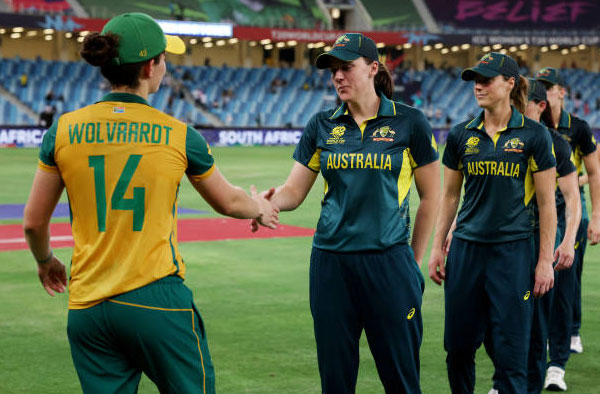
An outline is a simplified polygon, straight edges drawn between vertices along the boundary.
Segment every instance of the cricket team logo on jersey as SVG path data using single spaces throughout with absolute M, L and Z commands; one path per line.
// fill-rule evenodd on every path
M 510 152 L 521 153 L 523 152 L 524 144 L 520 139 L 521 138 L 513 138 L 505 142 L 503 147 L 505 152 Z
M 475 137 L 473 136 L 468 139 L 466 143 L 465 155 L 468 155 L 475 154 L 479 153 L 479 148 L 477 148 L 478 145 L 480 141 L 480 137 Z
M 393 142 L 394 140 L 394 135 L 397 133 L 388 126 L 384 126 L 384 127 L 379 128 L 373 132 L 372 137 L 373 141 L 380 141 Z
M 327 139 L 326 144 L 344 144 L 346 140 L 342 138 L 346 130 L 346 126 L 335 126 L 330 133 L 331 137 Z

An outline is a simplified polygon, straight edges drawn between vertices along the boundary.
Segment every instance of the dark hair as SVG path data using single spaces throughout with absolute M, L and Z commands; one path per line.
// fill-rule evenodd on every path
M 389 71 L 383 62 L 377 62 L 379 63 L 377 75 L 376 73 L 374 80 L 375 89 L 381 91 L 388 99 L 392 99 L 393 94 L 394 90 L 394 86 L 392 77 Z M 367 65 L 369 65 L 375 61 L 370 59 L 362 57 Z
M 142 68 L 148 61 L 120 65 L 113 63 L 113 59 L 118 58 L 118 53 L 117 49 L 119 41 L 119 36 L 109 33 L 102 35 L 96 32 L 87 35 L 83 43 L 83 48 L 80 53 L 83 58 L 92 66 L 99 67 L 102 74 L 109 82 L 112 87 L 125 86 L 134 89 L 139 86 L 139 77 Z M 160 55 L 150 60 L 157 64 L 160 62 Z
M 553 121 L 552 111 L 551 107 L 547 101 L 546 102 L 546 107 L 542 113 L 540 119 L 540 121 L 544 123 L 548 128 L 555 128 Z
M 510 93 L 510 99 L 512 103 L 521 114 L 525 113 L 527 103 L 527 99 L 528 89 L 529 84 L 526 78 L 520 75 L 518 77 L 518 81 L 515 81 L 515 85 Z M 509 80 L 511 77 L 504 76 L 504 80 Z

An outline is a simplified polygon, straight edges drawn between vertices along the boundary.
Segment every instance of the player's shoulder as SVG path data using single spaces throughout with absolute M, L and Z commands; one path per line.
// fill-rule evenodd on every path
M 583 119 L 578 117 L 578 116 L 571 114 L 570 113 L 571 121 L 571 128 L 574 129 L 580 130 L 581 129 L 590 129 L 588 122 Z
M 450 128 L 449 133 L 453 135 L 460 136 L 464 134 L 469 132 L 469 130 L 475 129 L 477 125 L 472 125 L 475 123 L 476 119 L 477 118 L 473 118 L 456 124 Z
M 392 101 L 395 111 L 395 116 L 409 116 L 417 118 L 425 118 L 424 113 L 419 109 L 403 103 L 395 101 Z

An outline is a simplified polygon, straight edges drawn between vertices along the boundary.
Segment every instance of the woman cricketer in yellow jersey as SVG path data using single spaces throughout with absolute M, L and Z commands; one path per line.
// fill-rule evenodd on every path
M 475 353 L 482 343 L 487 330 L 491 336 L 498 389 L 502 393 L 523 393 L 527 391 L 527 361 L 533 313 L 533 296 L 542 296 L 553 286 L 553 254 L 557 220 L 554 197 L 556 166 L 550 135 L 542 125 L 523 116 L 527 95 L 527 81 L 520 76 L 515 60 L 504 54 L 494 52 L 484 56 L 475 67 L 463 70 L 462 79 L 475 81 L 474 92 L 477 102 L 483 110 L 476 118 L 454 126 L 448 136 L 443 161 L 445 165 L 442 199 L 429 265 L 429 275 L 439 285 L 445 280 L 445 344 L 448 376 L 452 393 L 473 393 L 475 381 Z M 540 244 L 539 257 L 536 265 L 531 222 L 531 201 L 535 195 L 539 210 Z M 445 264 L 443 246 L 458 207 L 464 180 L 465 194 L 447 259 Z
M 387 393 L 420 393 L 419 376 L 419 352 L 422 335 L 421 301 L 424 283 L 419 267 L 435 220 L 439 196 L 439 167 L 438 154 L 429 123 L 421 112 L 413 108 L 390 100 L 393 90 L 391 76 L 380 61 L 375 43 L 365 35 L 353 33 L 339 36 L 331 51 L 319 56 L 316 67 L 329 69 L 334 87 L 343 103 L 339 108 L 316 113 L 307 124 L 294 154 L 295 163 L 284 185 L 278 187 L 271 200 L 282 210 L 288 211 L 300 206 L 320 172 L 325 180 L 325 191 L 310 260 L 310 305 L 313 318 L 319 369 L 323 393 L 354 393 L 359 365 L 359 339 L 364 329 L 382 383 Z M 420 199 L 410 245 L 409 191 L 413 174 Z
M 39 277 L 47 293 L 64 292 L 67 280 L 65 266 L 52 252 L 49 242 L 49 220 L 62 192 L 66 187 L 71 212 L 74 247 L 70 270 L 69 291 L 68 335 L 73 360 L 84 393 L 136 393 L 142 371 L 157 385 L 161 393 L 214 393 L 214 373 L 201 316 L 194 305 L 192 293 L 183 283 L 186 268 L 177 246 L 177 199 L 180 182 L 184 173 L 204 199 L 219 213 L 239 218 L 253 218 L 270 227 L 277 225 L 277 209 L 255 193 L 250 197 L 243 190 L 228 183 L 216 167 L 208 146 L 201 134 L 184 123 L 153 108 L 148 103 L 148 95 L 157 91 L 166 70 L 165 52 L 181 54 L 186 50 L 183 41 L 177 37 L 164 35 L 158 24 L 146 14 L 130 13 L 113 17 L 100 32 L 86 36 L 81 55 L 90 64 L 98 66 L 111 85 L 111 91 L 100 102 L 61 116 L 45 135 L 31 192 L 25 211 L 24 228 L 27 241 L 38 264 Z

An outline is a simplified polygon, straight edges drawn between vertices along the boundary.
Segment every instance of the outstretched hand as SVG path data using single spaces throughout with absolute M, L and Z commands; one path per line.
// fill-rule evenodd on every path
M 67 276 L 64 264 L 54 255 L 49 262 L 38 264 L 38 275 L 41 283 L 46 291 L 50 296 L 55 296 L 54 292 L 63 293 L 67 285 Z
M 272 229 L 276 229 L 279 222 L 278 216 L 279 208 L 270 201 L 275 192 L 275 188 L 271 188 L 258 194 L 255 186 L 251 185 L 250 189 L 252 198 L 258 203 L 260 212 L 259 216 L 256 218 L 251 220 L 251 231 L 254 232 L 258 231 L 259 224 Z

